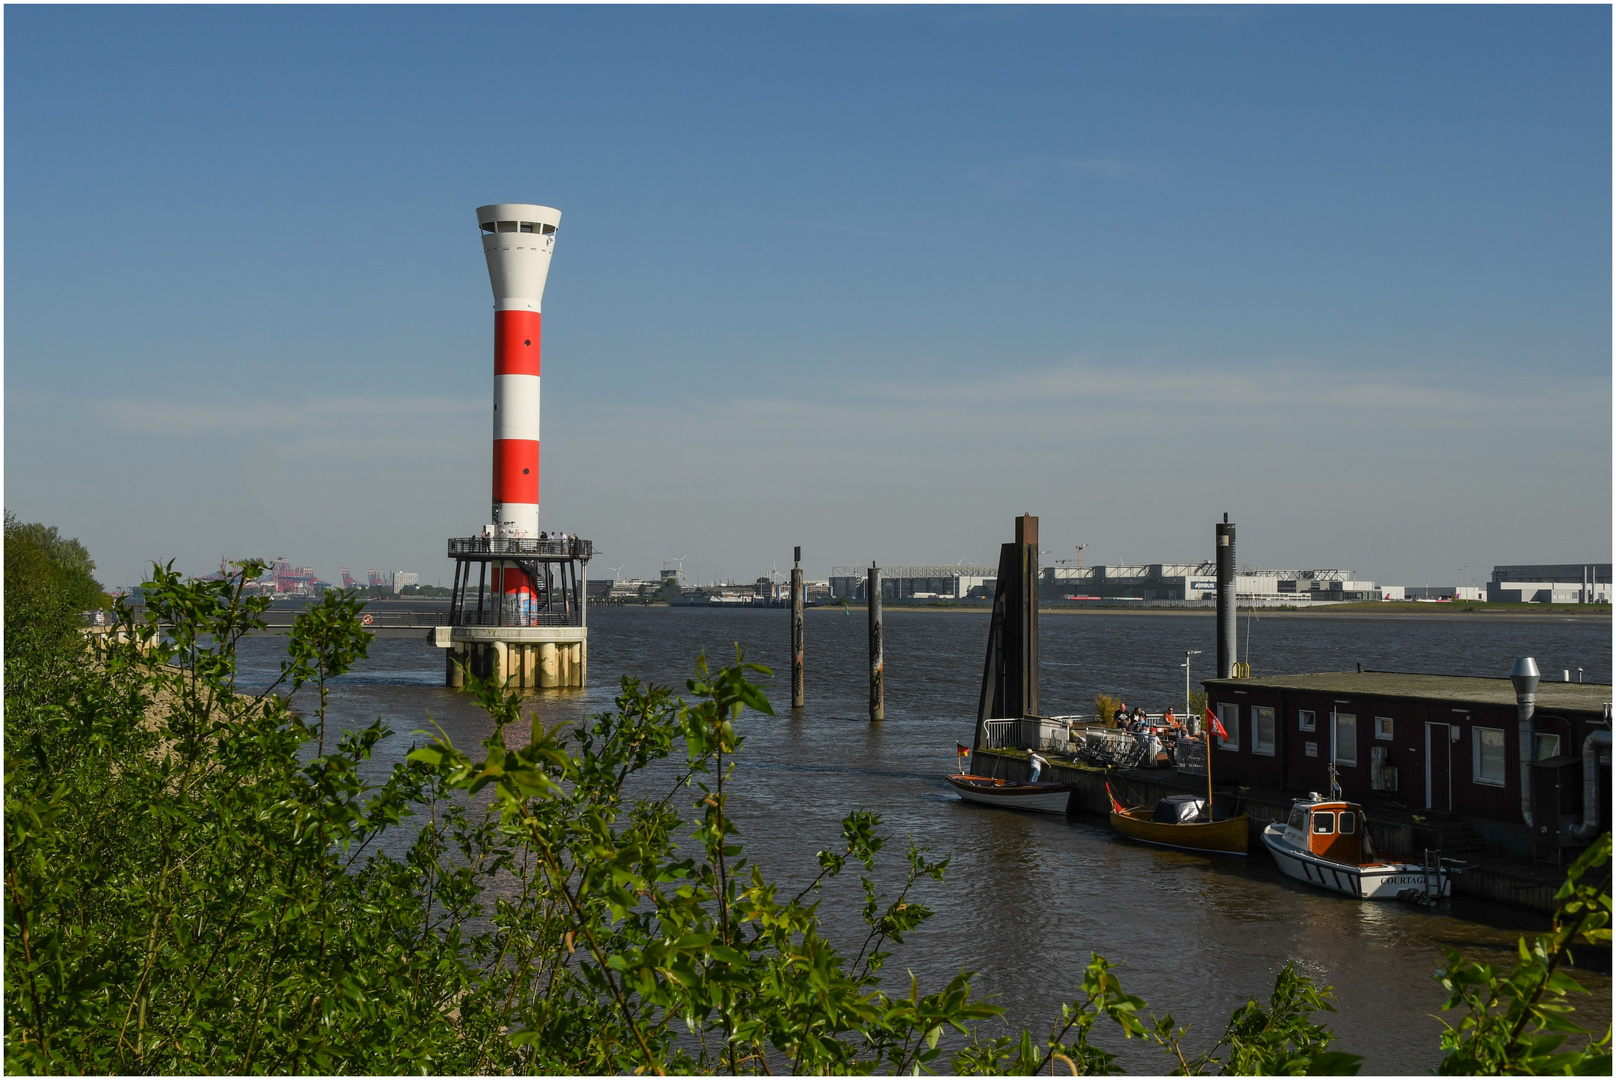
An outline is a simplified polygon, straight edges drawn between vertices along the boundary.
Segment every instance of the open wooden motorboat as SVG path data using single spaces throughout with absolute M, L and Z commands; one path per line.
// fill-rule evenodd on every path
M 1075 785 L 1063 783 L 1037 782 L 1033 783 L 1012 781 L 964 773 L 948 775 L 947 780 L 962 799 L 979 804 L 1004 808 L 1065 814 Z
M 1195 852 L 1245 856 L 1247 852 L 1249 820 L 1246 814 L 1218 819 L 1207 811 L 1214 804 L 1199 795 L 1176 795 L 1160 800 L 1154 809 L 1139 805 L 1125 806 L 1115 799 L 1108 782 L 1106 789 L 1112 805 L 1110 822 L 1117 831 L 1128 838 L 1159 846 Z
M 1378 856 L 1359 804 L 1316 796 L 1295 802 L 1286 823 L 1273 822 L 1263 830 L 1262 840 L 1283 873 L 1292 878 L 1334 892 L 1359 899 L 1378 900 L 1402 899 L 1422 902 L 1450 896 L 1453 868 L 1439 857 L 1423 862 L 1395 855 Z

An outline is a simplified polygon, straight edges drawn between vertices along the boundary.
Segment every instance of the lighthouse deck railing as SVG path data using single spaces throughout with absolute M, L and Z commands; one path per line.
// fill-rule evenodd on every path
M 503 557 L 546 560 L 580 560 L 586 562 L 593 557 L 592 541 L 571 536 L 564 538 L 525 538 L 479 537 L 453 538 L 448 541 L 447 555 L 451 558 L 496 559 Z

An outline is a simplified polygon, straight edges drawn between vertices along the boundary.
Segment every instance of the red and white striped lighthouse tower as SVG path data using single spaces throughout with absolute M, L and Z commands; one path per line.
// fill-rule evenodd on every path
M 540 474 L 540 413 L 542 301 L 561 213 L 554 208 L 530 204 L 491 204 L 476 209 L 494 300 L 494 351 L 492 466 L 492 523 L 478 536 L 449 539 L 447 553 L 456 565 L 446 626 L 434 629 L 434 642 L 447 650 L 446 686 L 461 687 L 467 675 L 491 679 L 503 686 L 529 688 L 584 686 L 587 678 L 587 565 L 593 554 L 592 542 L 577 536 L 539 530 Z
M 477 208 L 477 216 L 494 297 L 493 485 L 492 502 L 494 534 L 506 538 L 535 538 L 539 534 L 540 445 L 541 305 L 561 213 L 553 208 L 529 204 L 495 204 Z

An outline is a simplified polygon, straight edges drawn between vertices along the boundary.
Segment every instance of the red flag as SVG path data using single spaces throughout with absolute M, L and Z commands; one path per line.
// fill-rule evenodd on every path
M 1206 709 L 1207 724 L 1209 731 L 1216 733 L 1220 739 L 1227 741 L 1228 736 L 1226 731 L 1214 713 L 1212 708 L 1209 704 Z
M 1114 812 L 1120 814 L 1124 813 L 1124 808 L 1115 798 L 1107 781 L 1105 785 L 1107 794 Z

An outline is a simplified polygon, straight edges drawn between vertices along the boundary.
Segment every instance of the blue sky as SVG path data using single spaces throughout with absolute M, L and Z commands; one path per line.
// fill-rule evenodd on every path
M 803 544 L 811 576 L 836 564 L 992 561 L 1017 512 L 1039 513 L 1051 560 L 1086 542 L 1086 563 L 1210 558 L 1212 522 L 1226 510 L 1239 525 L 1242 563 L 1347 567 L 1392 584 L 1484 577 L 1492 563 L 1611 559 L 1611 15 L 1608 8 L 7 8 L 5 13 L 5 505 L 86 541 L 110 585 L 135 582 L 153 557 L 203 572 L 222 555 L 283 555 L 333 578 L 339 565 L 447 573 L 442 541 L 488 519 L 492 301 L 471 211 L 487 201 L 540 201 L 564 212 L 546 298 L 543 525 L 596 538 L 604 566 L 646 576 L 681 554 L 688 577 L 751 579 Z

